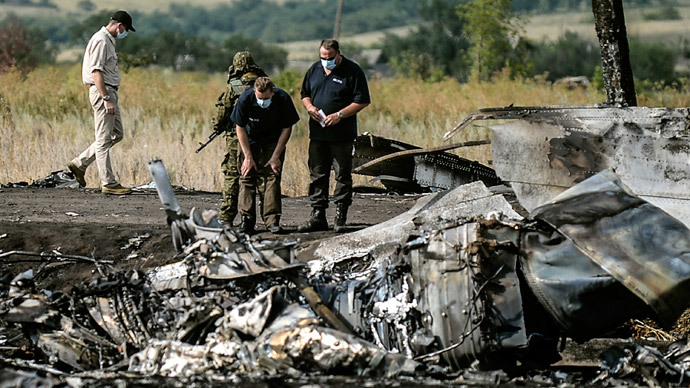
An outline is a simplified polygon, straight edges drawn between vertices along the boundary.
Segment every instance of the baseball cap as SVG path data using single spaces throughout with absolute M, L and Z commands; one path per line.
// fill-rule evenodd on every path
M 118 11 L 116 11 L 111 18 L 111 20 L 116 20 L 114 21 L 120 22 L 128 29 L 126 30 L 136 31 L 134 27 L 132 25 L 132 19 L 131 15 L 127 12 L 122 10 Z

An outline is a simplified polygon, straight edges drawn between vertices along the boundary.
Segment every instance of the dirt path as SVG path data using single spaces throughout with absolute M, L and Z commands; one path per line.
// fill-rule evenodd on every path
M 112 260 L 117 268 L 148 268 L 175 261 L 175 255 L 165 214 L 155 190 L 142 191 L 128 196 L 104 196 L 97 190 L 81 189 L 1 188 L 0 193 L 0 253 L 12 251 L 49 252 L 56 250 L 66 255 L 77 255 Z M 11 255 L 0 260 L 0 276 L 13 275 L 33 267 L 38 286 L 50 290 L 59 289 L 68 290 L 72 285 L 94 277 L 95 267 L 89 263 L 58 262 L 37 257 Z M 351 231 L 379 223 L 407 211 L 419 196 L 396 196 L 381 194 L 356 194 L 348 219 Z M 296 237 L 305 243 L 333 235 L 333 231 L 314 233 L 296 233 L 297 225 L 307 220 L 310 214 L 309 198 L 283 198 L 283 217 L 281 221 L 291 237 Z M 180 191 L 175 194 L 183 210 L 187 213 L 194 207 L 202 209 L 219 209 L 221 193 Z M 257 227 L 261 237 L 273 238 L 260 223 Z M 330 223 L 336 210 L 332 207 L 327 210 Z

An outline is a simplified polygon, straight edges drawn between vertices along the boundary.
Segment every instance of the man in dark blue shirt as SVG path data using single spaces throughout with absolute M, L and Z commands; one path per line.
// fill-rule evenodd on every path
M 330 169 L 334 170 L 336 185 L 333 198 L 337 208 L 334 228 L 337 233 L 345 229 L 347 211 L 352 202 L 352 157 L 353 145 L 357 135 L 357 123 L 356 114 L 371 103 L 366 78 L 360 66 L 342 55 L 337 40 L 325 39 L 320 44 L 320 60 L 312 65 L 307 72 L 303 81 L 301 92 L 302 102 L 310 116 L 309 127 L 310 134 L 309 155 L 310 182 L 309 193 L 312 209 L 312 215 L 309 221 L 297 229 L 302 232 L 325 230 L 329 229 L 324 210 L 328 207 Z
M 299 121 L 299 117 L 289 94 L 279 88 L 267 77 L 258 77 L 254 83 L 254 87 L 243 92 L 233 110 L 231 119 L 236 125 L 237 136 L 242 154 L 240 169 L 240 188 L 238 209 L 242 219 L 241 232 L 253 235 L 256 218 L 256 187 L 263 187 L 261 209 L 262 219 L 270 232 L 281 233 L 280 218 L 282 213 L 281 194 L 281 175 L 285 154 L 286 144 L 291 134 L 292 126 Z

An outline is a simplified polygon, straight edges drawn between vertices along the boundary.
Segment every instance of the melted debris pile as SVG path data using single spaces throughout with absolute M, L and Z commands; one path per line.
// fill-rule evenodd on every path
M 296 240 L 253 240 L 219 224 L 213 213 L 194 211 L 183 221 L 179 205 L 161 183 L 156 182 L 171 223 L 180 261 L 147 271 L 109 271 L 97 262 L 103 276 L 87 284 L 76 285 L 70 294 L 34 289 L 31 271 L 6 279 L 0 297 L 3 343 L 7 342 L 4 332 L 17 327 L 30 344 L 31 359 L 4 359 L 8 381 L 30 383 L 35 379 L 46 385 L 95 379 L 141 379 L 161 377 L 182 381 L 233 382 L 272 378 L 304 380 L 307 376 L 356 376 L 403 381 L 445 381 L 478 385 L 528 381 L 541 384 L 592 383 L 619 385 L 620 381 L 654 384 L 685 382 L 690 377 L 687 341 L 674 343 L 665 352 L 633 343 L 605 352 L 599 374 L 536 372 L 560 360 L 559 343 L 566 337 L 581 341 L 600 336 L 631 319 L 652 316 L 670 325 L 688 306 L 687 294 L 690 286 L 690 231 L 685 225 L 634 194 L 609 170 L 578 184 L 527 215 L 503 187 L 487 188 L 481 181 L 422 197 L 410 211 L 371 228 L 323 240 L 309 258 Z M 40 375 L 25 372 L 29 367 Z
M 306 282 L 294 257 L 295 241 L 252 241 L 226 227 L 212 240 L 200 239 L 183 249 L 181 261 L 149 271 L 113 271 L 89 283 L 76 286 L 69 294 L 34 290 L 31 271 L 18 275 L 3 290 L 0 314 L 5 324 L 18 325 L 44 357 L 42 361 L 62 371 L 127 371 L 143 376 L 160 376 L 186 378 L 205 376 L 217 380 L 229 376 L 261 374 L 267 375 L 284 374 L 298 378 L 305 371 L 325 373 L 335 371 L 346 374 L 391 376 L 413 373 L 418 364 L 402 355 L 389 352 L 352 334 L 326 327 L 318 315 L 320 299 Z
M 68 171 L 53 171 L 48 176 L 36 180 L 30 184 L 24 181 L 18 182 L 11 182 L 4 185 L 0 184 L 0 188 L 5 187 L 25 187 L 48 188 L 78 188 L 79 184 L 72 173 Z

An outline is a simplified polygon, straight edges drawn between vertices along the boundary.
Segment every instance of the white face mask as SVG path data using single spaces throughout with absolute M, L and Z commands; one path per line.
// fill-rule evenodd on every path
M 272 100 L 270 99 L 263 99 L 257 98 L 257 104 L 262 108 L 268 108 L 270 105 Z
M 120 39 L 124 39 L 128 34 L 128 30 L 125 28 L 124 32 L 120 33 L 118 27 L 118 31 L 117 38 Z
M 333 59 L 327 60 L 321 59 L 321 63 L 323 67 L 329 70 L 331 70 L 335 68 L 336 66 L 336 60 L 334 57 Z

